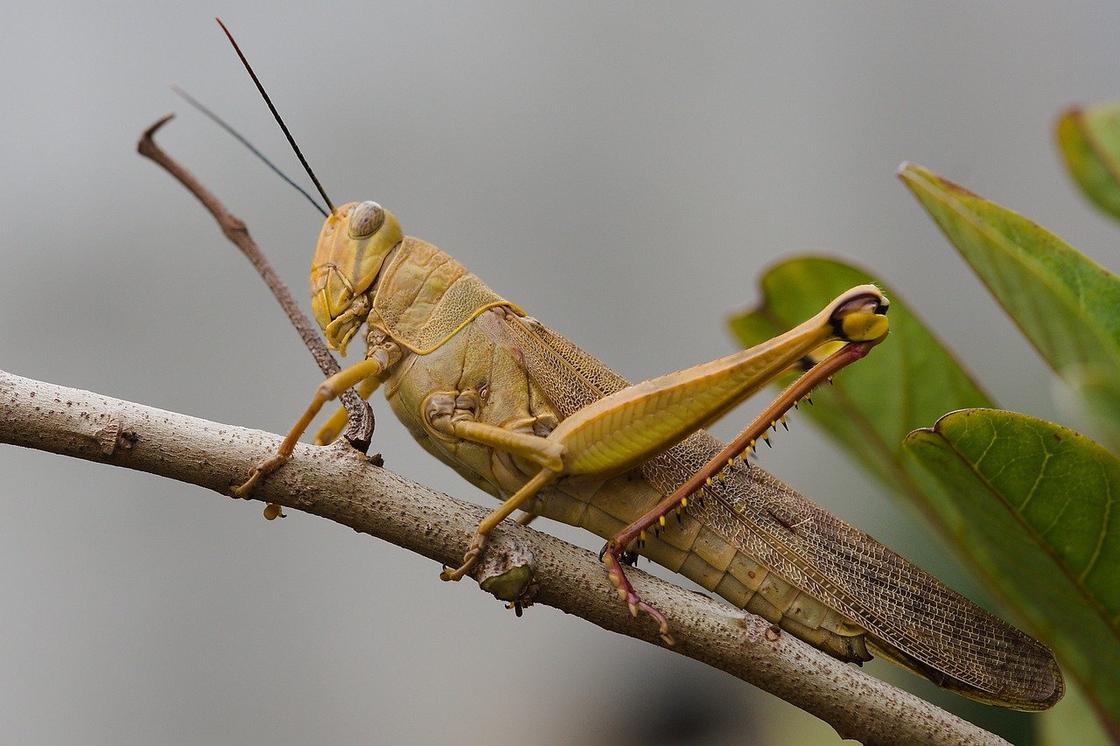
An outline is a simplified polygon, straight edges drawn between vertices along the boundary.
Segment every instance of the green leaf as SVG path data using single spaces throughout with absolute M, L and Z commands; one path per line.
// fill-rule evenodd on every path
M 1008 590 L 1008 584 L 1022 577 L 1025 567 L 1052 561 L 1045 555 L 1031 559 L 1040 552 L 1036 546 L 1022 548 L 1012 541 L 1003 560 L 1005 537 L 1001 530 L 977 539 L 975 514 L 982 509 L 1006 513 L 999 503 L 989 498 L 962 503 L 959 486 L 945 483 L 906 453 L 902 440 L 905 433 L 935 421 L 946 411 L 968 407 L 992 406 L 988 397 L 898 295 L 866 272 L 831 259 L 808 257 L 783 262 L 769 270 L 761 280 L 764 302 L 758 309 L 731 318 L 731 327 L 745 347 L 766 339 L 811 315 L 839 293 L 855 285 L 870 282 L 880 285 L 890 300 L 891 335 L 867 359 L 838 375 L 834 387 L 823 387 L 814 397 L 815 406 L 802 409 L 836 439 L 837 445 L 853 454 L 870 472 L 917 504 L 983 579 L 1017 610 L 1033 633 L 1051 642 L 1055 625 L 1033 609 L 1036 600 Z M 1058 649 L 1064 665 L 1070 666 L 1067 649 Z
M 837 375 L 833 387 L 823 387 L 813 394 L 814 407 L 800 407 L 858 461 L 891 489 L 904 491 L 921 507 L 925 504 L 922 487 L 916 483 L 902 452 L 902 440 L 911 430 L 928 425 L 949 409 L 992 406 L 991 400 L 967 374 L 950 353 L 894 292 L 863 270 L 829 258 L 805 257 L 786 261 L 769 269 L 760 280 L 764 301 L 758 308 L 731 318 L 731 330 L 744 347 L 754 345 L 802 322 L 846 289 L 865 283 L 874 283 L 884 291 L 890 301 L 890 334 L 886 341 L 875 348 L 867 359 Z
M 1084 686 L 1116 734 L 1120 720 L 1120 459 L 1082 435 L 1055 424 L 1003 410 L 970 409 L 944 415 L 932 429 L 918 430 L 906 438 L 905 449 L 944 489 L 930 496 L 937 514 L 957 517 L 951 527 L 957 539 L 989 576 L 1002 578 L 1002 590 L 1036 632 L 1052 646 L 1067 670 Z
M 1103 211 L 1120 219 L 1120 103 L 1111 103 L 1083 109 L 1074 106 L 1062 114 L 1056 123 L 1056 136 L 1060 151 L 1070 173 L 1086 197 Z
M 898 174 L 1046 361 L 1076 390 L 1086 381 L 1094 381 L 1097 400 L 1120 401 L 1120 279 L 1038 225 L 916 165 L 905 163 Z

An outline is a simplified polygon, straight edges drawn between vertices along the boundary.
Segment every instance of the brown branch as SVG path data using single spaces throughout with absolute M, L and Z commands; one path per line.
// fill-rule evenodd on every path
M 144 131 L 137 145 L 138 152 L 166 170 L 196 197 L 217 221 L 224 235 L 239 248 L 261 276 L 285 312 L 325 376 L 339 372 L 339 365 L 322 340 L 318 332 L 295 302 L 288 289 L 250 235 L 244 222 L 229 212 L 216 196 L 202 185 L 192 174 L 164 152 L 154 141 L 154 134 L 175 116 L 169 113 Z M 371 407 L 350 388 L 341 397 L 348 414 L 348 425 L 344 436 L 351 445 L 363 452 L 369 448 L 374 428 L 374 419 Z
M 725 671 L 770 692 L 831 724 L 842 736 L 873 744 L 900 743 L 976 744 L 1006 743 L 1001 739 L 925 701 L 840 662 L 773 627 L 764 620 L 634 570 L 629 573 L 639 593 L 666 613 L 672 622 L 677 652 Z M 212 422 L 86 392 L 31 380 L 0 371 L 0 441 L 149 472 L 223 493 L 265 455 L 275 452 L 280 436 Z M 259 485 L 255 498 L 311 513 L 414 551 L 443 564 L 458 564 L 485 510 L 428 489 L 371 464 L 368 459 L 344 444 L 322 447 L 299 444 L 291 461 Z M 594 554 L 508 520 L 496 529 L 486 564 L 474 574 L 489 588 L 507 599 L 527 590 L 536 601 L 578 616 L 607 629 L 660 646 L 657 628 L 645 618 L 633 619 L 615 594 Z

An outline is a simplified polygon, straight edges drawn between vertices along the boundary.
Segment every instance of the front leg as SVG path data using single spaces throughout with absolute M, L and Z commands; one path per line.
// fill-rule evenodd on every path
M 260 480 L 277 469 L 290 458 L 296 444 L 325 403 L 336 398 L 345 390 L 366 379 L 383 375 L 386 366 L 383 361 L 375 356 L 344 369 L 328 378 L 317 387 L 314 397 L 303 414 L 292 427 L 280 445 L 275 455 L 261 462 L 254 467 L 245 482 L 230 489 L 231 496 L 248 499 L 253 489 Z M 275 510 L 266 507 L 266 511 Z M 274 512 L 272 518 L 279 514 Z
M 348 414 L 345 407 L 339 407 L 317 431 L 314 438 L 314 445 L 327 445 L 332 443 L 340 436 L 348 421 Z M 377 377 L 365 379 L 358 384 L 357 391 L 359 398 L 366 400 L 378 389 L 381 383 L 381 379 Z

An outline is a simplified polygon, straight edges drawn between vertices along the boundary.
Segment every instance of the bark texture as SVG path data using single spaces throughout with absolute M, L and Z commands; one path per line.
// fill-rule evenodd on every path
M 669 650 L 709 664 L 770 692 L 830 723 L 841 736 L 872 744 L 997 744 L 1005 741 L 925 701 L 839 662 L 762 620 L 635 570 L 627 572 L 639 593 L 669 616 L 677 644 Z M 145 471 L 224 493 L 281 442 L 279 435 L 208 421 L 88 392 L 31 380 L 0 371 L 0 442 Z M 262 483 L 253 497 L 320 516 L 418 553 L 443 564 L 457 566 L 477 525 L 488 511 L 418 485 L 371 463 L 371 459 L 343 443 L 325 447 L 300 444 L 290 462 Z M 519 595 L 585 619 L 600 627 L 662 646 L 655 625 L 646 618 L 633 619 L 615 595 L 595 554 L 508 520 L 495 530 L 486 560 L 473 574 L 487 589 L 510 601 Z

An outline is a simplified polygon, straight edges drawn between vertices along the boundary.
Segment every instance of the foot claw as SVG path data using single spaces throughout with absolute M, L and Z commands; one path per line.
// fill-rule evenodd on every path
M 657 623 L 660 638 L 668 646 L 675 646 L 675 641 L 671 635 L 667 619 L 658 609 L 641 600 L 626 577 L 621 565 L 618 560 L 616 547 L 611 546 L 603 557 L 608 570 L 608 577 L 611 583 L 615 588 L 620 600 L 627 603 L 629 611 L 632 617 L 636 618 L 643 612 Z
M 468 550 L 464 556 L 464 561 L 461 566 L 453 570 L 445 566 L 440 575 L 440 579 L 444 581 L 458 581 L 468 574 L 476 565 L 487 543 L 485 535 L 476 533 L 469 546 Z
M 659 635 L 664 643 L 670 647 L 676 644 L 670 633 L 669 626 L 667 620 L 661 612 L 654 607 L 642 601 L 638 600 L 637 607 L 653 619 L 658 625 Z M 636 594 L 633 598 L 637 599 Z
M 230 488 L 230 495 L 235 498 L 248 499 L 251 493 L 261 476 L 259 467 L 255 467 L 250 473 L 250 475 L 244 483 Z
M 230 488 L 230 495 L 236 498 L 249 499 L 253 490 L 260 479 L 267 476 L 275 471 L 287 461 L 288 457 L 276 455 L 260 463 L 253 468 L 245 482 L 240 485 Z

